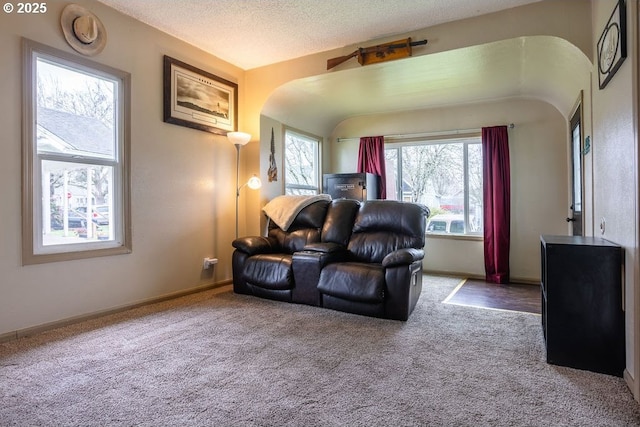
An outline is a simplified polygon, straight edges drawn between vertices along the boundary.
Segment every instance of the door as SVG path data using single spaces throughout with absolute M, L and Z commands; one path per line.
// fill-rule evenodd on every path
M 571 148 L 572 162 L 571 203 L 570 207 L 572 215 L 565 220 L 572 223 L 572 235 L 577 236 L 583 236 L 583 175 L 582 154 L 583 150 L 582 145 L 581 104 L 579 104 L 571 118 L 570 123 Z

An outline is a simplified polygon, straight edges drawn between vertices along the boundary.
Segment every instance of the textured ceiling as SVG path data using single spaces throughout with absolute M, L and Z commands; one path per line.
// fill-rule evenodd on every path
M 202 49 L 245 70 L 336 48 L 405 33 L 439 24 L 497 11 L 535 2 L 540 0 L 276 0 L 153 0 L 98 0 L 109 6 Z
M 323 134 L 344 119 L 359 115 L 393 111 L 413 110 L 513 98 L 540 99 L 553 105 L 563 114 L 568 114 L 581 88 L 589 84 L 591 64 L 584 54 L 568 42 L 554 37 L 535 36 L 519 38 L 361 67 L 338 69 L 316 76 L 289 82 L 274 91 L 263 107 L 262 114 L 282 122 L 303 127 L 308 131 Z M 105 4 L 202 49 L 230 63 L 247 70 L 311 54 L 407 33 L 440 24 L 520 6 L 541 0 L 198 0 L 98 0 Z

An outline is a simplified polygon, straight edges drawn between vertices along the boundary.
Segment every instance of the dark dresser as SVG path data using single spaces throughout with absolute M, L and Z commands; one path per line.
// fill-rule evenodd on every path
M 625 340 L 623 282 L 623 251 L 622 247 L 604 239 L 595 237 L 541 235 L 541 277 L 542 323 L 546 345 L 548 363 L 618 376 L 622 376 L 625 365 Z

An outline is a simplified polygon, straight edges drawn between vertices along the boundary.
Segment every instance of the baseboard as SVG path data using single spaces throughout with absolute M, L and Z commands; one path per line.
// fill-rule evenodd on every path
M 0 334 L 0 343 L 11 341 L 16 339 L 17 338 L 17 334 L 14 330 L 14 332 L 11 332 Z
M 151 298 L 131 304 L 127 304 L 109 309 L 64 319 L 6 333 L 0 335 L 0 343 L 10 341 L 44 332 L 50 330 L 93 319 L 129 310 L 140 307 L 165 301 L 209 290 L 219 290 L 220 292 L 227 291 L 233 280 L 229 279 L 224 281 L 200 286 L 184 290 L 174 292 Z
M 623 377 L 635 400 L 639 402 L 640 402 L 640 396 L 638 396 L 635 379 L 630 374 L 626 368 L 623 372 Z

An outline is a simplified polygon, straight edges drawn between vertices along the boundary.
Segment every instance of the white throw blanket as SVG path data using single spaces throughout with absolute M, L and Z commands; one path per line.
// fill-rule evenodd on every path
M 327 194 L 313 195 L 315 196 L 295 195 L 284 195 L 275 197 L 264 206 L 263 210 L 270 220 L 283 230 L 287 231 L 289 227 L 301 210 L 313 203 L 324 200 L 331 200 L 331 196 Z

